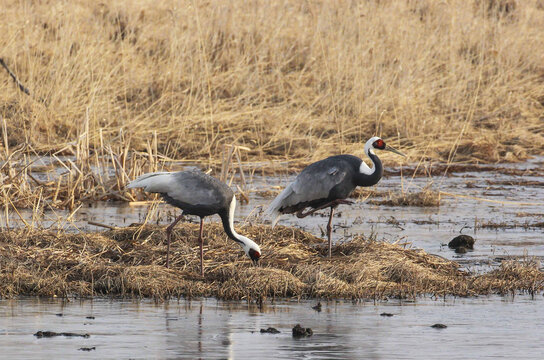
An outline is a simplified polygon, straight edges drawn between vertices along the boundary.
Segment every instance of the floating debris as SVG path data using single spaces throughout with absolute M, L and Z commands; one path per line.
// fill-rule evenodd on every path
M 380 316 L 385 317 L 390 317 L 394 316 L 394 314 L 385 312 L 384 312 L 380 314 Z
M 462 254 L 467 253 L 467 248 L 463 247 L 457 247 L 459 248 L 455 248 L 455 253 Z
M 280 331 L 273 327 L 269 327 L 266 329 L 262 329 L 261 328 L 260 333 L 265 333 L 276 334 L 280 333 Z
M 87 316 L 86 319 L 95 319 L 95 317 L 93 316 Z
M 313 330 L 310 328 L 304 328 L 299 324 L 298 324 L 294 326 L 292 330 L 292 336 L 295 337 L 309 337 L 313 335 Z
M 87 351 L 87 352 L 91 351 L 96 350 L 96 347 L 81 347 L 83 348 L 79 348 L 78 350 L 83 351 Z
M 33 335 L 39 338 L 48 338 L 60 336 L 71 337 L 79 337 L 88 338 L 91 336 L 88 334 L 82 334 L 67 332 L 63 332 L 59 333 L 51 331 L 39 331 Z
M 439 323 L 437 323 L 433 325 L 430 327 L 437 329 L 442 329 L 447 328 L 447 326 L 443 324 Z
M 453 239 L 448 243 L 448 247 L 453 249 L 464 248 L 465 248 L 465 253 L 467 248 L 472 250 L 475 242 L 474 238 L 468 235 L 459 235 Z

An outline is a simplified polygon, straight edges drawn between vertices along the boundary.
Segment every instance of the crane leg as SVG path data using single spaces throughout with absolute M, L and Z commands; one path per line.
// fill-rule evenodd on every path
M 203 218 L 200 218 L 200 223 L 199 236 L 200 254 L 200 273 L 202 277 L 204 275 L 203 266 Z
M 328 251 L 329 259 L 332 255 L 332 221 L 335 207 L 333 206 L 331 206 L 330 211 L 330 215 L 327 227 L 328 241 Z
M 181 215 L 176 218 L 173 223 L 169 225 L 166 229 L 167 237 L 167 252 L 166 263 L 166 267 L 169 268 L 169 260 L 170 244 L 172 231 L 174 227 L 178 222 L 182 220 L 184 215 L 182 211 Z

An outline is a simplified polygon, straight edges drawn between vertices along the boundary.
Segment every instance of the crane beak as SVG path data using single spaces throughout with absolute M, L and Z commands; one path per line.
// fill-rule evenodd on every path
M 395 153 L 404 157 L 406 157 L 406 155 L 399 151 L 388 145 L 387 144 L 384 150 L 389 151 Z

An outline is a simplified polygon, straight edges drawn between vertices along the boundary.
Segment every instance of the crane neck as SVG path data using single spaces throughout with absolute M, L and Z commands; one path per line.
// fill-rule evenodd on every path
M 370 169 L 362 159 L 358 174 L 356 177 L 356 186 L 371 186 L 379 182 L 383 175 L 383 168 L 382 163 L 371 147 L 365 149 L 365 153 L 370 159 L 373 165 Z
M 244 236 L 240 235 L 235 231 L 233 223 L 236 204 L 236 197 L 233 195 L 228 211 L 224 211 L 219 213 L 220 218 L 221 217 L 224 229 L 229 238 L 230 238 L 236 242 L 247 252 L 247 249 L 252 248 L 259 248 L 255 242 L 248 238 Z

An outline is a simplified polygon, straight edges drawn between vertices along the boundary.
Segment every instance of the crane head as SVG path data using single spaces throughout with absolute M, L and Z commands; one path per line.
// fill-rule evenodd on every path
M 406 157 L 406 155 L 390 146 L 386 144 L 384 140 L 379 137 L 375 136 L 377 137 L 372 137 L 367 143 L 365 146 L 365 150 L 370 151 L 374 149 L 384 150 L 392 152 L 402 156 Z
M 252 248 L 250 248 L 247 253 L 248 255 L 254 263 L 258 263 L 259 260 L 261 255 L 260 252 Z
M 261 251 L 259 246 L 255 242 L 248 238 L 244 236 L 236 234 L 238 240 L 237 240 L 242 247 L 247 256 L 256 264 L 257 264 L 261 256 Z

